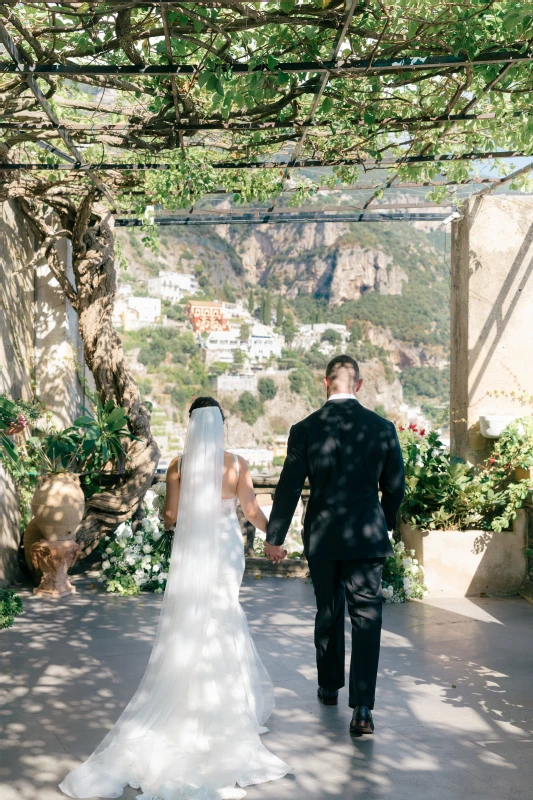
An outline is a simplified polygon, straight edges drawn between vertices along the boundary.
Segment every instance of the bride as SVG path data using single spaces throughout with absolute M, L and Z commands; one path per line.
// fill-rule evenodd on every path
M 224 418 L 217 400 L 201 396 L 190 407 L 190 421 L 183 456 L 169 464 L 164 524 L 176 524 L 169 573 L 155 641 L 147 669 L 132 700 L 94 753 L 80 766 L 68 774 L 59 788 L 72 798 L 117 798 L 126 785 L 141 789 L 140 800 L 214 800 L 243 797 L 246 793 L 241 787 L 283 777 L 293 770 L 265 748 L 259 737 L 274 706 L 272 684 L 250 636 L 247 621 L 238 599 L 244 568 L 243 539 L 236 513 L 238 501 L 249 521 L 264 532 L 267 521 L 256 500 L 247 462 L 224 451 Z

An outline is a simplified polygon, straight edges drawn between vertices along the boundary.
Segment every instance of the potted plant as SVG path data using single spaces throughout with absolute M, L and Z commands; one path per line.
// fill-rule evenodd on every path
M 461 596 L 485 593 L 516 593 L 523 581 L 527 571 L 525 515 L 520 507 L 533 488 L 533 481 L 518 481 L 514 469 L 533 453 L 533 421 L 525 420 L 521 432 L 512 428 L 521 422 L 516 420 L 504 431 L 487 462 L 477 468 L 453 457 L 435 432 L 427 433 L 413 425 L 400 434 L 406 469 L 406 492 L 401 511 L 401 538 L 407 548 L 415 551 L 416 558 L 424 568 L 428 591 L 453 596 Z

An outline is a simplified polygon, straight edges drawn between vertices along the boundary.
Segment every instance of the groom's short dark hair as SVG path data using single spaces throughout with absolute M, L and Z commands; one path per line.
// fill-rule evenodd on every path
M 337 381 L 350 381 L 355 384 L 359 381 L 360 373 L 358 364 L 353 358 L 346 354 L 342 354 L 331 359 L 326 368 L 325 377 L 333 383 Z

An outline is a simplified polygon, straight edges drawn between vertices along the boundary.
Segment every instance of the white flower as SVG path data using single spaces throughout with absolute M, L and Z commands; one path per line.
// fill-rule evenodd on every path
M 162 593 L 163 591 L 164 590 L 160 587 L 159 587 L 154 590 L 154 593 Z
M 111 565 L 110 561 L 106 559 L 102 563 L 102 569 L 105 570 L 109 569 Z
M 169 574 L 163 571 L 159 574 L 158 579 L 159 583 L 161 583 L 166 580 L 167 580 Z
M 127 542 L 122 539 L 121 538 L 118 542 L 119 546 L 124 549 L 125 548 L 127 547 Z
M 111 547 L 107 547 L 105 551 L 107 554 L 111 554 L 113 551 Z
M 127 565 L 132 566 L 136 563 L 136 557 L 133 553 L 129 553 L 125 555 L 125 561 Z
M 155 563 L 157 564 L 152 565 L 152 572 L 157 572 L 160 570 L 161 566 L 159 563 Z
M 152 535 L 153 540 L 156 542 L 160 539 L 162 535 L 162 531 L 159 528 L 155 529 Z
M 135 534 L 134 540 L 136 543 L 141 544 L 143 540 L 143 538 L 142 534 L 137 534 L 136 536 Z
M 152 524 L 149 518 L 144 518 L 146 519 L 143 519 L 141 525 L 144 531 L 150 531 L 152 526 Z
M 152 551 L 152 548 L 150 544 L 144 544 L 142 549 L 144 553 L 148 554 L 149 553 Z
M 111 563 L 115 563 L 118 560 L 116 556 L 111 556 L 109 560 Z
M 404 589 L 406 596 L 411 596 L 413 591 L 411 586 L 406 586 L 408 587 L 404 587 Z
M 388 586 L 383 588 L 382 593 L 382 595 L 385 600 L 389 600 L 393 598 L 394 591 L 393 587 L 390 585 Z
M 410 589 L 412 585 L 411 579 L 408 577 L 404 577 L 403 580 L 403 586 L 405 590 Z
M 115 535 L 118 539 L 119 538 L 121 537 L 126 526 L 126 522 L 122 522 L 116 529 L 115 531 Z
M 417 559 L 415 557 L 413 560 L 413 564 L 416 565 L 420 564 L 419 563 Z
M 403 542 L 401 541 L 399 542 L 398 542 L 395 548 L 396 552 L 399 554 L 403 554 L 405 551 L 405 546 Z
M 402 565 L 406 570 L 410 570 L 411 566 L 412 568 L 412 562 L 413 564 L 411 557 L 407 557 L 402 560 Z

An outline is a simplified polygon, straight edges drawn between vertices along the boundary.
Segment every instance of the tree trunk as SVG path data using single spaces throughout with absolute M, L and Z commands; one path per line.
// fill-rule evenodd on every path
M 81 554 L 86 556 L 96 547 L 101 538 L 135 513 L 151 483 L 161 453 L 151 433 L 149 412 L 141 400 L 138 387 L 127 367 L 121 341 L 112 324 L 112 315 L 116 289 L 116 275 L 114 259 L 114 223 L 112 214 L 103 203 L 94 201 L 94 195 L 88 194 L 76 209 L 72 204 L 59 201 L 54 207 L 62 222 L 62 228 L 70 232 L 72 239 L 72 263 L 76 286 L 69 286 L 64 272 L 58 275 L 59 266 L 55 249 L 52 241 L 47 253 L 49 264 L 78 315 L 80 333 L 84 344 L 86 362 L 93 375 L 97 390 L 103 402 L 112 400 L 128 412 L 130 430 L 140 441 L 126 440 L 125 447 L 127 453 L 124 479 L 112 489 L 93 496 L 87 501 L 85 513 L 76 538 L 82 549 Z M 23 203 L 24 212 L 43 242 L 52 237 L 42 217 L 37 218 L 33 209 Z

